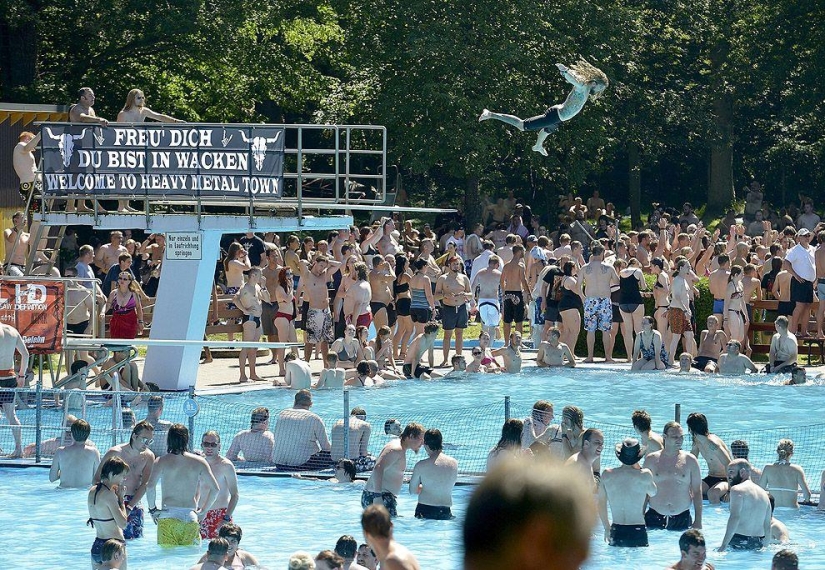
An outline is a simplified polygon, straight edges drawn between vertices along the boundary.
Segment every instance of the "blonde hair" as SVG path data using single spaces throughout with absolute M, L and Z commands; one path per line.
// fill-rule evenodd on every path
M 128 92 L 126 101 L 124 106 L 122 110 L 124 112 L 131 110 L 133 107 L 137 107 L 136 102 L 136 96 L 140 95 L 145 97 L 144 93 L 139 89 L 133 89 Z
M 315 570 L 315 564 L 313 558 L 306 552 L 299 551 L 291 555 L 288 564 L 288 570 Z
M 609 80 L 605 73 L 588 62 L 584 58 L 580 57 L 577 62 L 569 67 L 569 70 L 574 77 L 583 83 L 594 82 L 602 86 L 606 89 L 609 85 Z M 593 93 L 591 90 L 590 98 L 593 100 L 598 99 L 602 93 Z
M 793 454 L 794 448 L 794 444 L 792 440 L 788 439 L 781 439 L 778 444 L 777 449 L 777 453 L 780 460 L 787 460 Z

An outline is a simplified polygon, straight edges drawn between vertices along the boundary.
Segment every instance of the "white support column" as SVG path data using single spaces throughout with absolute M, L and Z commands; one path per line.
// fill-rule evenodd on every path
M 216 263 L 220 250 L 221 230 L 203 230 L 199 232 L 201 240 L 202 260 L 164 259 L 151 328 L 150 339 L 203 340 L 211 297 Z M 150 346 L 147 352 L 143 378 L 144 382 L 154 382 L 163 390 L 186 390 L 196 382 L 201 350 L 200 346 L 169 347 L 165 346 Z

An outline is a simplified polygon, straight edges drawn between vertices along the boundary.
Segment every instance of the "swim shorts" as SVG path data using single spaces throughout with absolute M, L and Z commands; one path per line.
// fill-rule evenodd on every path
M 687 530 L 692 525 L 692 520 L 689 509 L 679 514 L 673 515 L 663 515 L 651 508 L 649 508 L 645 514 L 645 523 L 648 528 L 681 531 Z
M 715 358 L 704 356 L 697 356 L 693 361 L 692 366 L 699 370 L 704 371 L 707 366 L 710 362 L 716 363 L 719 361 Z
M 715 314 L 722 314 L 724 309 L 724 299 L 714 299 L 713 304 L 712 313 Z
M 332 315 L 330 309 L 316 309 L 310 308 L 307 315 L 306 338 L 306 342 L 314 344 L 325 343 L 331 343 L 334 341 Z
M 410 308 L 410 315 L 413 323 L 425 323 L 429 322 L 432 316 L 432 311 L 428 307 L 422 308 L 420 307 Z
M 526 131 L 533 131 L 544 130 L 547 134 L 554 132 L 562 122 L 559 113 L 559 106 L 554 106 L 547 109 L 544 114 L 532 117 L 523 121 L 523 129 Z
M 607 332 L 611 330 L 613 313 L 610 299 L 605 297 L 587 297 L 584 302 L 584 327 L 587 332 L 594 332 L 599 329 L 603 332 Z
M 104 544 L 109 540 L 116 540 L 121 543 L 125 545 L 125 543 L 119 539 L 112 537 L 111 539 L 99 538 L 95 538 L 91 550 L 91 558 L 94 563 L 98 564 L 102 564 L 102 552 Z
M 274 322 L 275 315 L 277 311 L 277 303 L 270 303 L 262 302 L 262 312 L 261 316 L 262 330 L 263 335 L 271 336 L 277 334 L 277 330 L 275 329 Z
M 807 303 L 813 303 L 813 283 L 809 281 L 804 281 L 800 283 L 796 278 L 791 278 L 790 295 L 790 300 L 793 302 L 806 304 Z
M 505 291 L 503 297 L 503 317 L 504 323 L 509 324 L 514 322 L 519 323 L 525 321 L 526 310 L 522 292 L 520 291 Z
M 818 280 L 816 290 L 819 301 L 825 301 L 825 279 L 821 278 Z
M 795 301 L 779 301 L 777 309 L 777 316 L 792 316 L 795 308 Z
M 296 466 L 276 463 L 275 465 L 278 470 L 294 472 L 295 471 L 312 471 L 324 469 L 330 467 L 333 463 L 331 456 L 330 451 L 319 451 L 311 456 L 304 464 Z
M 200 525 L 193 512 L 192 514 L 193 520 L 186 521 L 176 518 L 159 518 L 157 525 L 157 543 L 162 546 L 179 546 L 200 545 Z
M 89 323 L 88 319 L 82 322 L 73 324 L 67 323 L 66 327 L 69 332 L 80 335 L 85 334 L 87 328 Z
M 397 497 L 390 492 L 378 493 L 365 490 L 362 493 L 361 504 L 364 509 L 372 505 L 375 497 L 380 496 L 385 507 L 388 511 L 391 517 L 397 517 Z
M 260 328 L 261 326 L 261 317 L 257 316 L 249 315 L 244 315 L 242 318 L 242 324 L 244 324 L 248 322 L 254 322 L 256 326 L 256 328 Z
M 434 506 L 418 503 L 415 510 L 415 517 L 418 518 L 436 520 L 450 520 L 453 518 L 451 508 L 447 506 Z
M 686 332 L 691 332 L 692 328 L 690 319 L 687 313 L 681 309 L 672 307 L 668 309 L 667 316 L 671 332 L 676 335 L 681 335 Z
M 240 287 L 227 287 L 225 290 L 225 294 L 228 295 L 235 295 L 240 289 Z M 234 303 L 230 302 L 228 302 L 226 308 L 229 310 L 234 310 L 238 308 Z
M 645 525 L 621 525 L 613 523 L 610 528 L 609 545 L 617 547 L 649 547 L 648 540 L 647 530 Z
M 367 312 L 358 316 L 356 322 L 356 326 L 361 326 L 368 327 L 372 322 L 373 316 L 371 312 Z
M 396 302 L 397 312 L 397 316 L 401 316 L 405 317 L 410 316 L 411 306 L 411 298 L 398 298 Z
M 734 550 L 757 550 L 763 548 L 763 541 L 764 537 L 747 536 L 735 533 L 732 537 L 729 543 L 729 547 Z
M 375 457 L 369 455 L 365 456 L 360 456 L 354 461 L 357 473 L 361 473 L 363 472 L 370 471 L 374 468 L 376 461 Z
M 487 298 L 479 298 L 478 311 L 484 327 L 498 327 L 501 319 L 501 314 L 499 304 L 497 299 Z
M 720 483 L 726 483 L 728 478 L 709 475 L 702 479 L 703 483 L 705 483 L 709 489 Z M 707 493 L 703 493 L 703 498 L 707 499 Z
M 545 318 L 544 314 L 541 309 L 542 303 L 542 298 L 535 299 L 534 308 L 533 324 L 538 325 L 545 325 Z
M 127 524 L 123 532 L 125 539 L 129 540 L 143 537 L 144 517 L 144 511 L 142 505 L 139 503 L 128 511 L 127 520 Z M 124 495 L 124 505 L 128 503 L 134 497 L 131 495 Z
M 402 372 L 404 373 L 405 377 L 409 379 L 414 378 L 418 379 L 424 374 L 430 374 L 433 369 L 428 367 L 421 366 L 420 364 L 417 364 L 413 373 L 412 364 L 406 363 L 402 367 Z
M 200 524 L 200 535 L 202 539 L 210 539 L 217 538 L 220 527 L 226 522 L 231 522 L 223 520 L 227 512 L 227 508 L 220 508 L 218 509 L 213 509 L 208 511 L 206 516 Z
M 466 303 L 456 306 L 450 306 L 442 303 L 441 309 L 442 323 L 443 330 L 464 329 L 468 327 L 469 319 Z
M 5 404 L 14 402 L 15 398 L 15 393 L 10 391 L 2 391 L 0 394 L 0 404 Z M 17 388 L 17 381 L 15 376 L 11 378 L 6 378 L 0 379 L 0 388 Z

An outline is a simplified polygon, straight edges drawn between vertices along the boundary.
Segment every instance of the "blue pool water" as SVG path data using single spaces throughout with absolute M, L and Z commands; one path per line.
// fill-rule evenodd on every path
M 633 410 L 645 407 L 653 417 L 656 430 L 673 417 L 675 403 L 681 403 L 682 420 L 693 410 L 707 414 L 711 429 L 729 442 L 740 437 L 749 441 L 753 463 L 760 467 L 774 460 L 777 439 L 789 436 L 797 445 L 794 460 L 805 467 L 810 485 L 816 490 L 823 467 L 821 409 L 823 386 L 816 384 L 798 387 L 779 386 L 778 379 L 683 377 L 667 374 L 640 374 L 592 369 L 555 371 L 529 370 L 520 375 L 486 376 L 428 382 L 407 381 L 381 388 L 350 390 L 350 406 L 364 405 L 374 426 L 371 448 L 377 453 L 386 441 L 381 428 L 386 417 L 396 417 L 403 422 L 415 420 L 444 431 L 446 452 L 459 458 L 463 471 L 482 471 L 488 450 L 497 441 L 504 418 L 504 395 L 511 395 L 511 416 L 525 418 L 535 399 L 553 400 L 558 415 L 565 404 L 576 404 L 585 411 L 585 423 L 605 429 L 607 446 L 602 466 L 613 465 L 609 446 L 632 434 L 629 417 Z M 340 534 L 352 534 L 359 539 L 360 489 L 282 478 L 241 477 L 241 500 L 235 517 L 244 530 L 243 545 L 270 568 L 284 568 L 289 554 L 299 549 L 314 553 L 333 546 Z M 82 525 L 87 517 L 84 491 L 56 490 L 44 469 L 1 469 L 0 528 L 16 528 L 15 536 L 0 553 L 0 560 L 38 562 L 42 568 L 85 567 L 94 532 Z M 397 538 L 412 548 L 425 568 L 452 569 L 461 567 L 460 522 L 419 521 L 412 517 L 415 501 L 403 492 L 399 500 L 400 519 L 396 523 Z M 294 392 L 282 390 L 197 398 L 202 410 L 196 419 L 195 434 L 216 427 L 223 435 L 225 450 L 233 433 L 248 426 L 250 409 L 263 404 L 273 413 L 291 405 Z M 662 568 L 678 559 L 677 533 L 651 532 L 651 548 L 640 551 L 608 548 L 595 530 L 592 557 L 586 568 Z M 808 568 L 825 567 L 825 550 L 820 545 L 825 535 L 825 513 L 803 508 L 798 511 L 778 511 L 778 517 L 789 526 L 793 543 Z M 154 544 L 155 527 L 149 521 L 147 538 L 130 544 L 130 568 L 186 568 L 197 560 L 200 550 L 193 548 L 162 550 Z M 766 553 L 710 553 L 719 568 L 769 567 L 774 546 Z M 315 391 L 313 408 L 329 425 L 344 412 L 341 391 Z M 722 540 L 727 519 L 727 506 L 707 508 L 704 519 L 707 542 L 714 549 Z M 90 414 L 95 440 L 108 447 L 111 411 L 95 407 Z M 169 398 L 163 418 L 186 423 L 181 398 Z M 460 521 L 472 487 L 456 487 L 454 511 Z M 59 423 L 59 412 L 45 412 L 46 421 Z M 8 430 L 3 428 L 3 447 L 7 446 Z M 145 408 L 135 410 L 139 419 L 145 415 Z M 416 458 L 408 454 L 409 466 Z

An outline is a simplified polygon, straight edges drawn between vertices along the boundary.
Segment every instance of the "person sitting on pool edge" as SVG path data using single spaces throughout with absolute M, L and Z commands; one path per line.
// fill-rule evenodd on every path
M 726 344 L 727 352 L 720 355 L 719 360 L 718 373 L 726 375 L 741 375 L 749 371 L 752 373 L 757 373 L 757 368 L 748 356 L 740 353 L 741 345 L 738 340 L 729 340 Z
M 793 368 L 797 364 L 798 348 L 798 342 L 796 336 L 790 333 L 788 329 L 789 321 L 786 316 L 779 316 L 774 323 L 776 331 L 771 340 L 769 352 L 769 363 L 765 368 L 765 372 L 772 373 L 790 372 L 789 368 Z
M 408 348 L 407 352 L 407 356 L 403 365 L 402 369 L 406 378 L 413 378 L 426 380 L 431 378 L 432 369 L 421 365 L 422 358 L 429 350 L 433 345 L 439 329 L 438 323 L 434 321 L 430 321 L 424 327 L 423 333 L 415 337 Z

